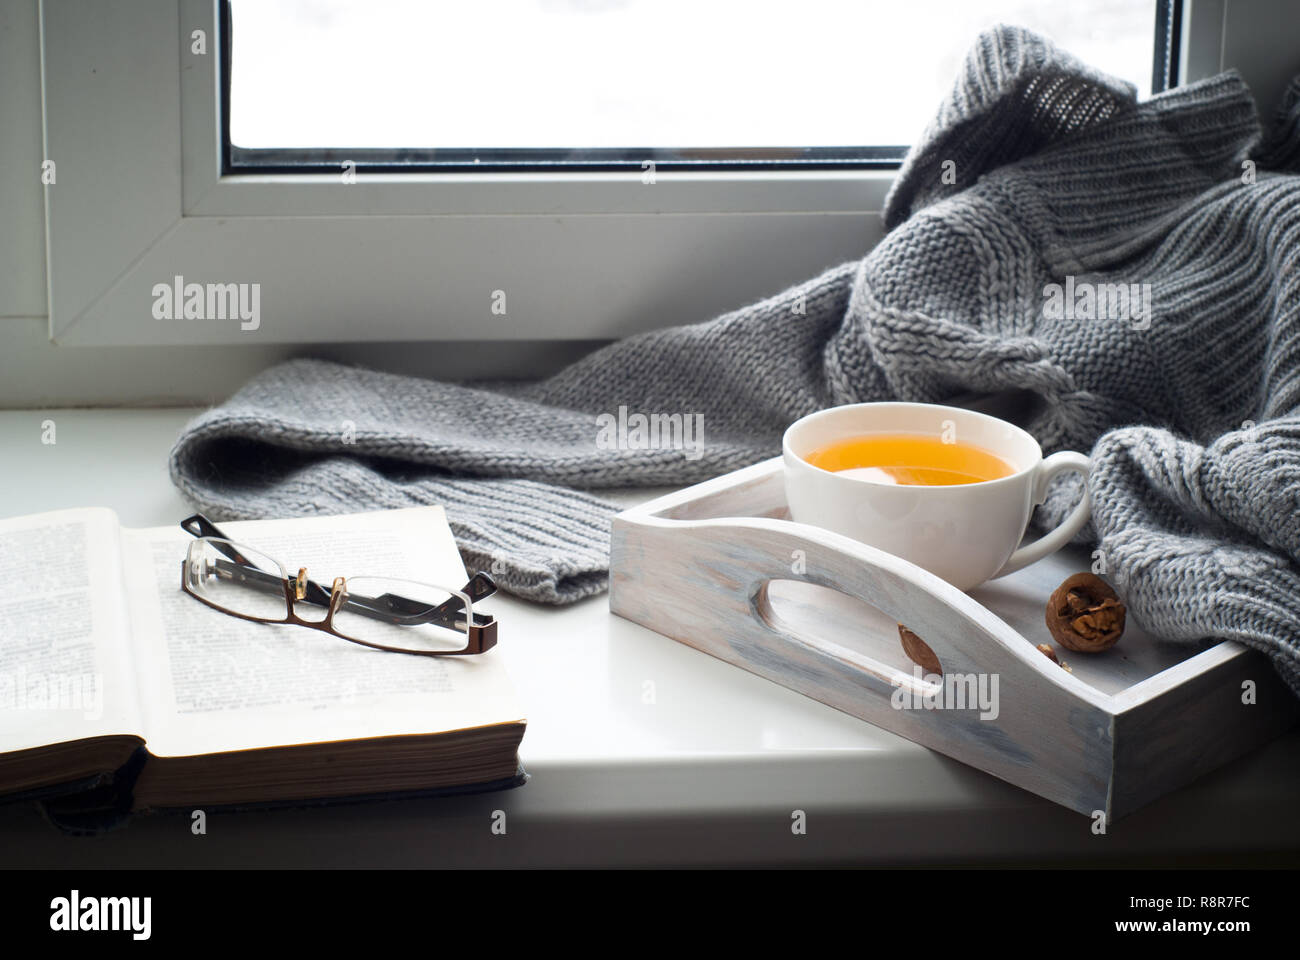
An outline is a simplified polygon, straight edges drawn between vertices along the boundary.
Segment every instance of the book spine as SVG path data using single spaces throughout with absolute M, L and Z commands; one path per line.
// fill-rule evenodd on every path
M 133 789 L 148 757 L 147 749 L 140 745 L 122 767 L 90 789 L 70 794 L 43 797 L 36 802 L 46 820 L 62 832 L 78 836 L 93 836 L 121 827 L 130 819 L 134 802 Z

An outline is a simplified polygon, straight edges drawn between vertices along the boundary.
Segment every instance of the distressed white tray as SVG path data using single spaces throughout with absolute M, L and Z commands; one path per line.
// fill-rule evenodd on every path
M 1300 716 L 1300 704 L 1262 655 L 1234 642 L 1208 642 L 1198 647 L 1160 642 L 1130 621 L 1119 644 L 1101 655 L 1057 651 L 1074 672 L 1067 672 L 1035 648 L 1051 641 L 1043 616 L 1048 596 L 1068 575 L 1089 568 L 1088 554 L 1065 551 L 966 594 L 909 562 L 835 533 L 788 520 L 780 457 L 623 511 L 613 520 L 610 611 L 1082 813 L 1118 818 L 1282 733 Z M 984 719 L 974 703 L 967 709 L 899 709 L 895 690 L 922 692 L 897 636 L 901 621 L 931 646 L 950 685 L 957 676 L 984 674 L 986 692 L 997 677 L 997 717 Z M 1245 682 L 1254 681 L 1254 704 L 1242 703 Z

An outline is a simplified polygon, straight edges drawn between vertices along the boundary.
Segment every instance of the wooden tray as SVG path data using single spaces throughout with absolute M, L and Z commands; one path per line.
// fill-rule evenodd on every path
M 1157 641 L 1131 621 L 1117 646 L 1100 655 L 1057 652 L 1073 670 L 1069 673 L 1035 648 L 1052 641 L 1043 620 L 1047 598 L 1067 575 L 1090 568 L 1088 554 L 1065 551 L 966 594 L 911 563 L 838 534 L 788 520 L 780 457 L 626 510 L 613 520 L 610 611 L 1084 814 L 1116 819 L 1284 732 L 1300 714 L 1300 704 L 1262 655 L 1234 642 L 1208 642 L 1198 647 Z M 917 709 L 921 696 L 936 689 L 934 681 L 919 680 L 899 641 L 897 623 L 902 622 L 930 645 L 943 668 L 943 703 L 960 708 L 959 693 L 996 690 L 996 718 L 969 699 L 965 709 Z M 1255 704 L 1242 703 L 1247 680 L 1255 684 Z

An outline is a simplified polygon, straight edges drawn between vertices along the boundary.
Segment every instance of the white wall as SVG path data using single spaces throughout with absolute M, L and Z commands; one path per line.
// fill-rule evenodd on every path
M 0 314 L 0 318 L 45 316 L 46 310 L 43 191 L 39 177 L 42 154 L 42 132 L 37 0 L 4 0 L 0 5 L 0 172 Z

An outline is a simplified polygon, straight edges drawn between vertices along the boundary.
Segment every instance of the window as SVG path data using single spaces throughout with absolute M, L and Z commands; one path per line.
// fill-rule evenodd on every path
M 1062 41 L 1077 57 L 1134 83 L 1143 98 L 1152 90 L 1152 33 L 1172 8 L 1152 0 L 1098 0 L 1070 5 L 1014 0 L 877 0 L 496 0 L 472 4 L 421 0 L 230 0 L 227 13 L 229 115 L 226 170 L 289 170 L 340 166 L 474 170 L 547 168 L 614 169 L 654 162 L 659 169 L 870 166 L 899 161 L 949 87 L 973 36 L 996 22 L 1018 23 Z
M 69 344 L 177 344 L 613 338 L 653 327 L 701 321 L 861 255 L 881 237 L 880 210 L 905 143 L 925 124 L 974 33 L 991 21 L 1015 20 L 1064 37 L 1064 47 L 1141 85 L 1161 87 L 1189 40 L 1177 2 L 1100 0 L 1077 6 L 993 0 L 911 0 L 905 3 L 640 0 L 517 0 L 472 4 L 310 0 L 135 0 L 127 5 L 44 0 L 42 20 L 46 155 L 58 161 L 58 183 L 47 191 L 51 338 Z M 258 292 L 259 318 L 159 315 L 154 291 L 175 281 Z M 1215 51 L 1215 17 L 1205 17 L 1193 48 Z

